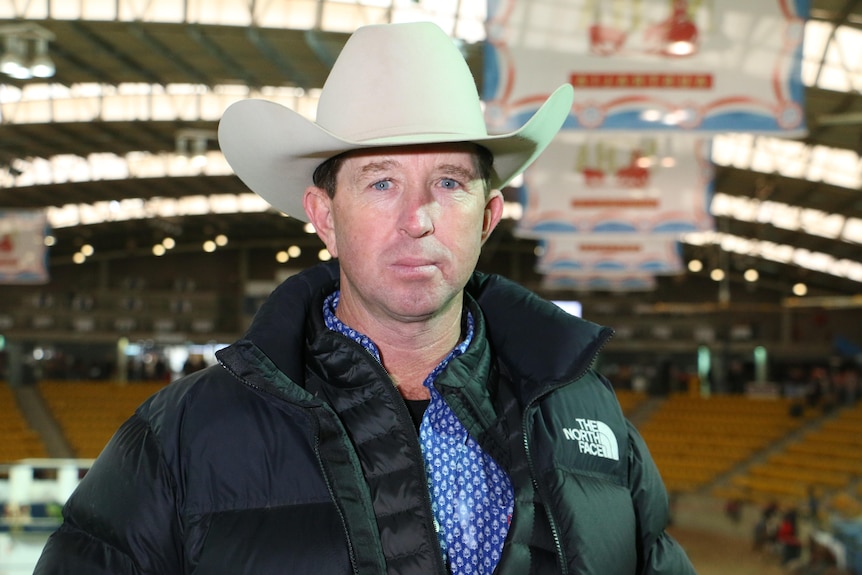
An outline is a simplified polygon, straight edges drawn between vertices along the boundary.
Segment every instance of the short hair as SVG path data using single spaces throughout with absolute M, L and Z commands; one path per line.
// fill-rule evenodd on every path
M 334 156 L 326 160 L 316 167 L 312 177 L 314 185 L 324 190 L 331 199 L 335 193 L 338 173 L 344 161 L 352 151 L 348 151 Z M 475 167 L 483 183 L 486 197 L 491 187 L 491 178 L 493 174 L 493 156 L 489 150 L 483 146 L 475 144 L 475 154 L 474 159 Z

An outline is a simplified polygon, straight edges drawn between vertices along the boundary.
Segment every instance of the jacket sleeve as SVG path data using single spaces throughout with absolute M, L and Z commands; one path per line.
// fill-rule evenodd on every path
M 629 460 L 629 477 L 631 493 L 636 515 L 640 544 L 638 561 L 640 575 L 678 575 L 695 574 L 695 570 L 683 549 L 665 530 L 669 522 L 669 509 L 667 493 L 657 468 L 642 437 L 632 425 L 628 423 L 630 443 Z
M 62 525 L 49 539 L 35 568 L 34 575 L 89 574 L 133 575 L 179 573 L 183 572 L 174 481 L 166 466 L 155 434 L 143 419 L 136 414 L 120 427 L 64 506 Z

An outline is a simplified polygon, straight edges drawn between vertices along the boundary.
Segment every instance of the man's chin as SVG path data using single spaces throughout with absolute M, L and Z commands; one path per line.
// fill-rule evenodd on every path
M 434 294 L 426 288 L 398 292 L 394 292 L 389 304 L 391 311 L 406 322 L 415 321 L 426 321 L 437 316 L 444 314 L 454 305 L 460 308 L 461 299 L 456 296 L 452 297 L 441 294 Z

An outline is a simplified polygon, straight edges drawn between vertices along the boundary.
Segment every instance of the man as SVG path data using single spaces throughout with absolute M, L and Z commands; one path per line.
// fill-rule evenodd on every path
M 246 100 L 227 109 L 218 131 L 222 148 L 240 178 L 275 207 L 311 222 L 338 264 L 323 264 L 286 280 L 263 305 L 243 339 L 218 353 L 219 364 L 176 381 L 145 403 L 117 433 L 64 508 L 65 523 L 48 543 L 35 573 L 203 573 L 578 574 L 692 573 L 686 555 L 664 531 L 668 516 L 666 492 L 641 438 L 623 417 L 610 385 L 589 367 L 612 332 L 573 317 L 504 278 L 473 273 L 482 245 L 502 217 L 501 188 L 542 152 L 571 110 L 572 88 L 560 87 L 522 129 L 512 134 L 488 136 L 470 70 L 449 38 L 435 25 L 422 23 L 362 27 L 348 40 L 322 91 L 316 123 L 271 102 Z

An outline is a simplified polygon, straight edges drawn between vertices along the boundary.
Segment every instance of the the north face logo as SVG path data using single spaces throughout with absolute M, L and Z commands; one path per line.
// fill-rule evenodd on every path
M 580 452 L 586 454 L 619 461 L 619 449 L 616 437 L 608 425 L 600 421 L 581 418 L 576 418 L 577 428 L 563 428 L 564 438 L 577 442 Z

